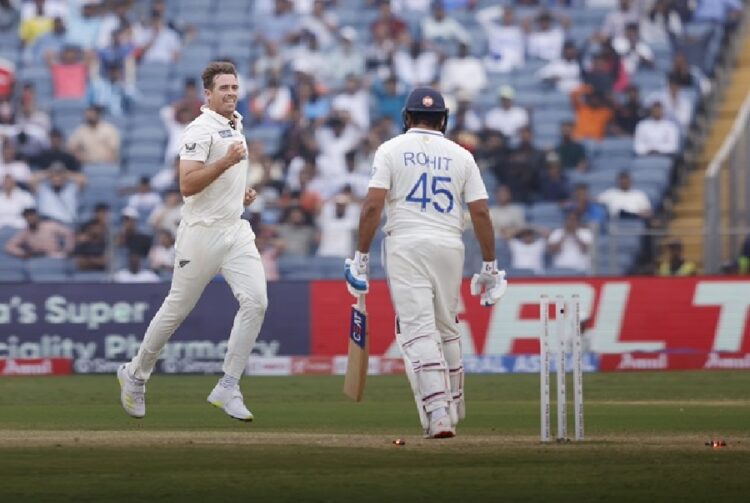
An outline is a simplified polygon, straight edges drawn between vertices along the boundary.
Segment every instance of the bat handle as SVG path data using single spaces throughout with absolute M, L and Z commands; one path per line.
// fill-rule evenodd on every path
M 366 294 L 362 294 L 357 296 L 357 308 L 362 311 L 366 311 L 366 305 L 365 300 Z

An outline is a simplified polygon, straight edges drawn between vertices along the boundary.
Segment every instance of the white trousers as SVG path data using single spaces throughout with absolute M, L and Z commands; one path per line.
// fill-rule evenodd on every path
M 464 247 L 460 237 L 399 235 L 386 237 L 384 244 L 385 265 L 391 297 L 398 317 L 399 329 L 396 337 L 407 365 L 407 371 L 415 396 L 423 425 L 426 419 L 426 414 L 441 407 L 450 407 L 455 399 L 462 399 L 463 378 L 461 361 L 460 336 L 456 323 L 464 258 Z M 461 374 L 460 383 L 452 376 L 460 370 Z
M 128 370 L 134 377 L 145 380 L 150 377 L 160 353 L 169 339 L 192 310 L 208 284 L 220 271 L 239 303 L 239 309 L 234 319 L 223 367 L 225 373 L 237 378 L 242 376 L 249 356 L 258 336 L 268 303 L 267 298 L 265 274 L 249 223 L 243 219 L 228 225 L 199 225 L 187 226 L 182 222 L 178 228 L 175 246 L 176 256 L 171 288 L 161 307 L 150 323 L 138 352 L 129 365 Z

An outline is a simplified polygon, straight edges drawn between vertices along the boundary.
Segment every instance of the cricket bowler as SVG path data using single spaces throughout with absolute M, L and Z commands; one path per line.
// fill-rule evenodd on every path
M 227 352 L 223 364 L 224 375 L 208 396 L 208 402 L 224 410 L 231 418 L 252 422 L 253 416 L 245 405 L 238 384 L 262 325 L 267 305 L 266 279 L 249 221 L 241 219 L 245 207 L 251 204 L 256 196 L 255 191 L 246 187 L 248 165 L 241 116 L 236 110 L 238 95 L 238 81 L 235 67 L 229 62 L 212 62 L 205 69 L 202 75 L 206 104 L 201 108 L 202 114 L 188 125 L 183 135 L 179 165 L 179 183 L 184 202 L 175 244 L 176 256 L 171 288 L 163 304 L 150 323 L 138 352 L 131 362 L 122 365 L 117 373 L 121 389 L 121 403 L 127 414 L 138 419 L 145 416 L 145 387 L 163 347 L 194 307 L 208 283 L 220 271 L 240 304 L 228 340 Z
M 346 260 L 345 277 L 349 291 L 356 297 L 368 291 L 369 250 L 385 205 L 387 218 L 384 228 L 383 259 L 391 297 L 397 316 L 396 338 L 406 363 L 406 369 L 426 438 L 447 438 L 455 436 L 457 423 L 465 417 L 462 355 L 457 317 L 464 258 L 462 235 L 464 228 L 464 203 L 467 204 L 474 230 L 480 245 L 483 261 L 481 271 L 473 277 L 471 284 L 472 295 L 481 295 L 482 305 L 492 305 L 502 297 L 507 287 L 505 272 L 497 270 L 493 229 L 488 208 L 488 194 L 475 161 L 470 153 L 444 136 L 448 115 L 442 94 L 430 88 L 416 88 L 408 96 L 403 113 L 404 133 L 382 144 L 376 152 L 368 192 L 360 214 L 358 245 L 354 258 Z

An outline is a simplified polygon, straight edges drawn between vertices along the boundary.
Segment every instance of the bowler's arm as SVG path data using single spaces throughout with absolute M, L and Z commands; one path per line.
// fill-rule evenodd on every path
M 368 192 L 362 206 L 360 215 L 358 235 L 358 245 L 357 250 L 361 253 L 368 253 L 370 249 L 372 241 L 379 225 L 383 208 L 384 207 L 387 189 L 375 188 L 369 188 Z
M 186 197 L 199 193 L 223 173 L 228 167 L 225 160 L 223 158 L 211 164 L 206 164 L 202 161 L 186 160 L 180 160 L 179 169 L 179 178 L 180 192 Z
M 490 215 L 487 199 L 480 199 L 468 203 L 468 207 L 475 234 L 479 243 L 484 262 L 491 262 L 495 260 L 495 242 L 494 231 Z

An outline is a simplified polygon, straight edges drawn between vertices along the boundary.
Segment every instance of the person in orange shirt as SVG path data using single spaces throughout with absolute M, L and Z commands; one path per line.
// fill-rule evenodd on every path
M 582 85 L 574 90 L 571 95 L 572 106 L 576 112 L 576 119 L 573 134 L 574 138 L 578 140 L 600 140 L 605 137 L 608 127 L 614 116 L 613 110 L 606 96 L 596 91 L 589 85 Z

